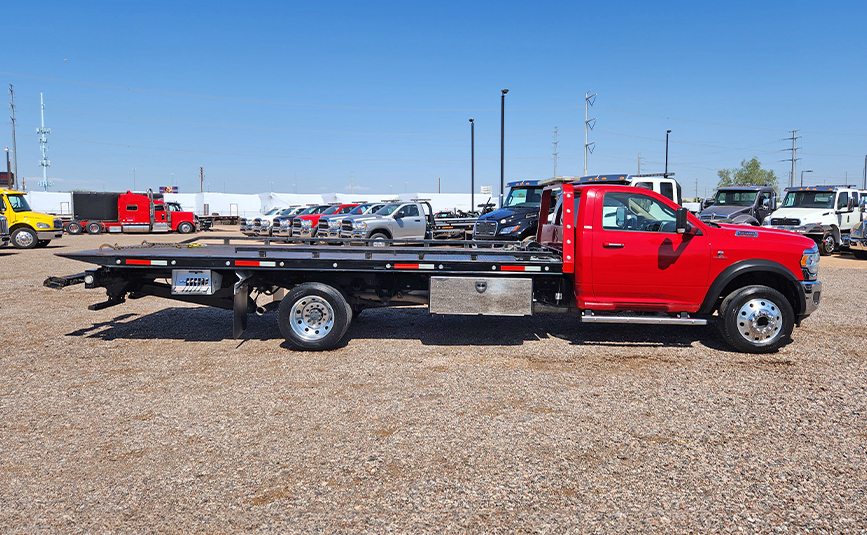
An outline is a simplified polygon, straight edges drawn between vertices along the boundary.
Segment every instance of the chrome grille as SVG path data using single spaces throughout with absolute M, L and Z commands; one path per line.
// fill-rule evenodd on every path
M 476 222 L 474 230 L 474 235 L 483 236 L 495 236 L 497 228 L 497 223 L 494 221 L 489 221 L 480 221 Z
M 63 228 L 63 225 L 62 220 L 58 218 L 53 220 L 54 229 L 59 230 Z
M 6 218 L 4 217 L 0 217 L 0 234 L 4 235 L 9 233 L 8 232 L 8 222 Z
M 297 228 L 298 229 L 302 228 L 302 220 L 300 219 L 295 219 L 293 222 L 293 229 Z
M 801 224 L 800 220 L 793 218 L 771 218 L 771 225 L 776 226 L 797 226 Z
M 329 221 L 323 218 L 319 220 L 318 226 L 319 230 L 323 230 L 327 231 L 329 226 Z
M 344 219 L 346 220 L 343 220 L 341 225 L 341 229 L 345 231 L 352 231 L 353 229 L 353 224 L 352 220 L 348 219 Z

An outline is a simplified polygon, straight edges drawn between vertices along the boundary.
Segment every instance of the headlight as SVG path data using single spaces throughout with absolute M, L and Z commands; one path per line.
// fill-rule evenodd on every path
M 333 229 L 340 228 L 341 224 L 342 223 L 338 220 L 329 220 L 328 225 L 329 229 Z
M 517 231 L 520 227 L 520 225 L 513 225 L 515 226 L 506 227 L 502 228 L 498 233 L 499 234 L 509 234 Z
M 302 228 L 306 228 L 307 229 L 312 228 L 312 221 L 310 220 L 302 220 L 301 223 Z
M 356 221 L 358 222 L 353 222 L 353 228 L 356 229 L 366 229 L 367 227 L 367 223 L 362 221 Z
M 40 222 L 36 224 L 36 227 L 39 229 L 48 229 L 52 228 L 51 226 L 45 223 L 42 223 Z
M 768 216 L 763 220 L 762 225 L 763 226 L 771 226 L 771 218 L 772 217 Z
M 282 220 L 280 221 L 281 227 L 291 227 L 291 220 L 286 219 L 288 220 Z
M 817 246 L 815 246 L 804 251 L 800 262 L 804 275 L 807 280 L 815 280 L 817 277 L 820 257 Z

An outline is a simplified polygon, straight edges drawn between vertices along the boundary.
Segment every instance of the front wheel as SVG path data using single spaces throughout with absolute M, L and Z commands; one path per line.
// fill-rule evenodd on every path
M 835 244 L 834 237 L 832 233 L 826 233 L 819 244 L 819 252 L 821 256 L 827 256 L 833 253 L 835 248 Z
M 386 242 L 388 238 L 385 234 L 380 232 L 376 232 L 369 237 L 369 239 L 374 241 L 370 245 L 377 247 L 382 247 L 386 246 Z
M 182 234 L 188 234 L 193 232 L 194 228 L 192 224 L 188 222 L 182 222 L 177 226 L 177 231 Z
M 352 310 L 340 291 L 328 285 L 317 283 L 304 283 L 292 289 L 281 302 L 278 315 L 280 331 L 287 341 L 299 350 L 326 350 L 335 346 L 346 333 L 352 317 Z
M 720 306 L 718 325 L 721 334 L 725 341 L 739 351 L 751 353 L 767 353 L 775 351 L 790 339 L 794 326 L 794 314 L 791 304 L 780 292 L 767 286 L 755 285 L 741 288 L 726 297 Z
M 31 249 L 36 247 L 38 241 L 36 233 L 32 230 L 28 228 L 19 228 L 12 232 L 11 237 L 11 241 L 14 247 L 20 249 Z

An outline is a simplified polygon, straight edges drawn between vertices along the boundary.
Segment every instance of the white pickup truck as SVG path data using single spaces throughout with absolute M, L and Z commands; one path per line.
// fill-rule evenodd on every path
M 820 255 L 829 255 L 841 247 L 849 245 L 850 232 L 861 224 L 865 214 L 857 209 L 860 202 L 861 192 L 853 186 L 829 186 L 796 187 L 788 188 L 780 208 L 764 219 L 763 225 L 775 228 L 797 232 L 814 240 L 819 246 Z

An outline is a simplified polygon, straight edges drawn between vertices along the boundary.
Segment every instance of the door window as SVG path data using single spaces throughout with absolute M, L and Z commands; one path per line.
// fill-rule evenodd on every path
M 672 184 L 664 182 L 660 184 L 660 193 L 664 196 L 670 199 L 674 199 L 674 189 Z
M 603 201 L 602 225 L 603 229 L 648 232 L 665 232 L 676 233 L 676 213 L 674 209 L 646 195 L 639 193 L 611 192 L 605 194 Z
M 409 205 L 404 208 L 406 217 L 415 217 L 419 216 L 418 206 L 414 205 Z
M 848 204 L 848 192 L 842 192 L 838 195 L 837 210 L 843 210 L 847 208 Z

